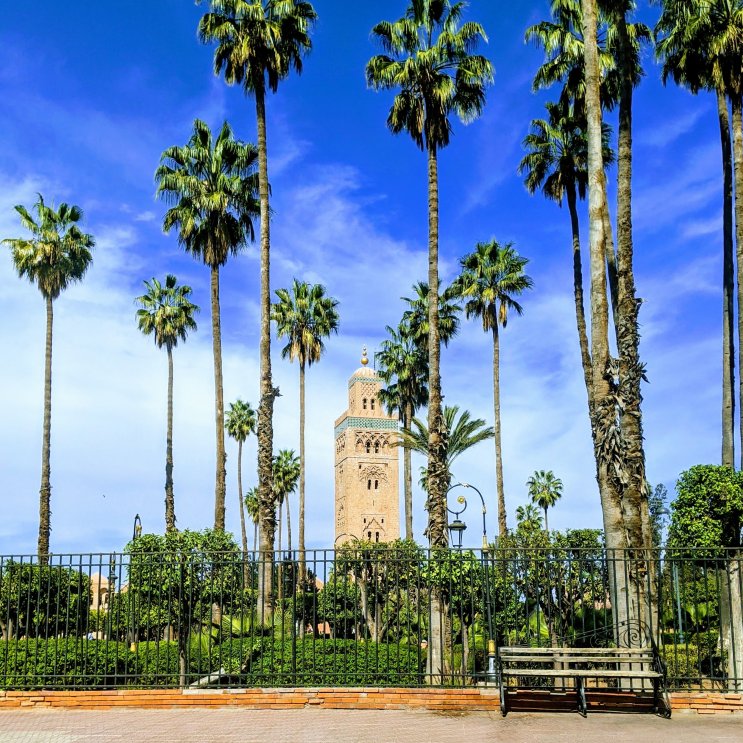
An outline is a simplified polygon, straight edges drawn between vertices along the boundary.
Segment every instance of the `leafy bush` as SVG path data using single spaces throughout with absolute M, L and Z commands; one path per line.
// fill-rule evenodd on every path
M 86 574 L 60 566 L 48 566 L 9 561 L 0 567 L 0 617 L 7 633 L 12 632 L 13 637 L 52 637 L 62 635 L 82 634 L 87 626 L 90 601 L 90 579 Z
M 661 658 L 666 663 L 669 686 L 686 686 L 690 684 L 697 684 L 701 681 L 699 648 L 695 645 L 689 644 L 679 644 L 662 647 L 660 651 Z
M 124 643 L 74 638 L 62 638 L 45 640 L 29 639 L 0 642 L 0 688 L 17 689 L 60 688 L 109 688 L 122 685 L 130 671 L 130 651 Z
M 247 660 L 245 683 L 251 686 L 337 685 L 414 686 L 421 684 L 421 670 L 417 648 L 413 647 L 351 640 L 320 640 L 312 638 L 283 641 L 262 642 Z
M 131 681 L 133 685 L 147 688 L 152 687 L 177 687 L 179 683 L 179 651 L 177 642 L 160 641 L 162 642 L 141 642 L 137 644 L 132 652 L 132 670 L 135 676 Z

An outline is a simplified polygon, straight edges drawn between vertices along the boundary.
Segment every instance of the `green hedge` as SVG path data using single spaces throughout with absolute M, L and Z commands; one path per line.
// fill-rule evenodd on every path
M 327 640 L 311 638 L 281 641 L 265 638 L 236 638 L 208 648 L 197 642 L 190 643 L 187 670 L 187 685 L 222 668 L 230 682 L 248 686 L 343 685 L 416 686 L 421 683 L 421 660 L 415 647 L 359 642 L 352 640 Z M 0 688 L 7 689 L 79 689 L 128 687 L 149 688 L 174 688 L 179 686 L 179 650 L 176 642 L 140 642 L 133 651 L 123 642 L 69 638 L 54 640 L 13 640 L 0 643 Z
M 0 688 L 10 689 L 65 688 L 108 688 L 125 685 L 127 676 L 130 672 L 130 652 L 125 643 L 73 638 L 39 640 L 31 639 L 0 642 Z
M 304 638 L 293 641 L 277 641 L 263 644 L 262 648 L 248 659 L 245 676 L 240 679 L 249 686 L 339 685 L 350 686 L 418 686 L 422 679 L 419 658 L 416 648 L 405 646 L 349 640 Z

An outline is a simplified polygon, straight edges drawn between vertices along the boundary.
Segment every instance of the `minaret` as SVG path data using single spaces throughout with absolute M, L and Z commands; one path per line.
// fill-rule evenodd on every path
M 378 395 L 384 383 L 368 365 L 367 349 L 364 345 L 361 362 L 362 366 L 353 373 L 348 384 L 348 409 L 335 421 L 335 540 L 337 546 L 356 538 L 374 542 L 387 542 L 400 538 L 398 470 L 399 452 L 396 443 L 399 420 L 386 414 Z

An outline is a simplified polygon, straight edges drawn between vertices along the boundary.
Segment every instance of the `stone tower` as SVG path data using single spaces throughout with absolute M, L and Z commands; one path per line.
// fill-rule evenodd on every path
M 386 542 L 398 539 L 400 535 L 399 516 L 398 447 L 394 445 L 398 428 L 398 420 L 386 414 L 378 395 L 384 383 L 368 365 L 367 351 L 364 346 L 361 362 L 362 366 L 352 374 L 348 384 L 348 409 L 335 421 L 335 534 L 336 546 L 357 538 L 375 542 Z

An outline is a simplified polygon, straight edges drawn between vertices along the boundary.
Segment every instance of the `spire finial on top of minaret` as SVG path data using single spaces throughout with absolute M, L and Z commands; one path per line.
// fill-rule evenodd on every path
M 364 367 L 368 365 L 367 347 L 365 344 L 362 348 L 362 354 L 361 363 Z

